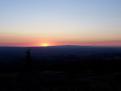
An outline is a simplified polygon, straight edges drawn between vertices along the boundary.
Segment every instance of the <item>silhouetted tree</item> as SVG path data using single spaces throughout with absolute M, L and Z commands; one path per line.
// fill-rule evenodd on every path
M 27 71 L 32 71 L 32 60 L 31 53 L 31 49 L 29 48 L 26 52 L 25 61 L 24 70 Z
M 31 49 L 29 49 L 31 48 L 27 49 L 25 57 L 25 64 L 24 64 L 22 69 L 18 75 L 17 80 L 17 88 L 22 90 L 25 91 L 32 91 L 32 60 L 31 53 Z

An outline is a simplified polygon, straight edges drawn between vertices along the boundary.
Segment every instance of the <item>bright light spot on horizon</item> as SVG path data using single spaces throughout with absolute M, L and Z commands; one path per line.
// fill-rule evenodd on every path
M 48 43 L 43 43 L 39 46 L 46 47 L 50 46 L 50 44 Z

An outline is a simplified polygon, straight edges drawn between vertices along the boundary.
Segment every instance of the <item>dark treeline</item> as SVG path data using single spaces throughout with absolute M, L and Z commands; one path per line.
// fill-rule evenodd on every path
M 115 47 L 112 51 L 107 52 L 107 49 L 104 53 L 104 49 L 101 53 L 98 53 L 98 51 L 93 52 L 95 53 L 88 52 L 86 56 L 82 53 L 80 56 L 80 52 L 73 54 L 74 51 L 71 50 L 71 54 L 69 49 L 69 53 L 59 53 L 60 50 L 58 51 L 53 50 L 53 53 L 52 51 L 48 53 L 48 51 L 50 51 L 50 49 L 45 49 L 47 51 L 48 55 L 43 55 L 45 56 L 39 55 L 33 55 L 33 48 L 29 49 L 25 48 L 23 53 L 19 54 L 19 55 L 23 55 L 23 57 L 19 59 L 20 61 L 15 60 L 11 62 L 5 62 L 1 61 L 0 68 L 0 91 L 121 91 L 121 56 L 120 47 L 118 51 Z M 43 48 L 42 50 L 43 54 L 45 52 Z M 53 55 L 54 51 L 56 53 Z M 67 49 L 62 49 L 65 50 Z M 59 55 L 54 55 L 57 54 Z

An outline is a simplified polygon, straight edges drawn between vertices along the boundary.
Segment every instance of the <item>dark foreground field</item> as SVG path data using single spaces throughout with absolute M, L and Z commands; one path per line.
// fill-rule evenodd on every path
M 1 47 L 0 50 L 0 91 L 121 91 L 121 69 L 120 71 L 121 65 L 121 48 L 117 48 L 87 47 L 81 47 L 77 46 L 75 47 L 71 46 L 67 47 L 63 46 L 65 47 L 60 47 L 40 48 L 30 48 L 32 49 L 24 48 L 11 48 Z

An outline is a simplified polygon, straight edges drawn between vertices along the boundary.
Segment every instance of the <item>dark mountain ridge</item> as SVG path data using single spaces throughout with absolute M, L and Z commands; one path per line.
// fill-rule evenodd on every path
M 0 87 L 0 91 L 73 91 L 85 91 L 120 91 L 121 87 L 121 69 L 121 47 L 95 47 L 75 46 L 54 46 L 50 47 L 0 47 L 0 84 L 2 84 Z

